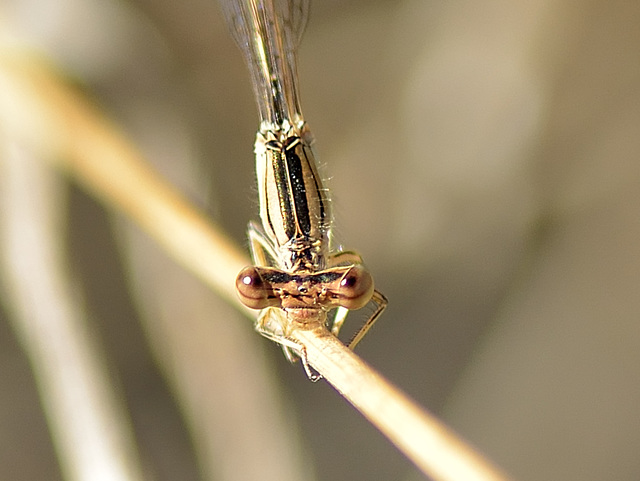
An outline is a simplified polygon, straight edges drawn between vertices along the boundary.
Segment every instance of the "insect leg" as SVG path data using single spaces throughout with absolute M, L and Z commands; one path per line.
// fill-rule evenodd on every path
M 257 224 L 253 222 L 250 222 L 248 228 L 248 237 L 253 260 L 255 265 L 270 267 L 278 267 L 278 257 L 271 241 L 266 236 Z
M 313 383 L 323 378 L 321 375 L 313 373 L 309 365 L 305 346 L 299 342 L 286 336 L 280 317 L 281 313 L 280 309 L 266 308 L 261 312 L 255 325 L 256 331 L 266 338 L 278 344 L 282 347 L 284 353 L 288 360 L 293 363 L 300 359 L 307 376 Z
M 353 350 L 355 347 L 367 333 L 387 306 L 388 301 L 384 295 L 375 289 L 371 300 L 377 304 L 377 308 L 370 317 L 363 325 L 349 342 L 348 347 Z
M 338 337 L 338 335 L 346 319 L 346 317 L 349 312 L 349 310 L 343 307 L 338 307 L 336 310 L 331 327 L 331 332 L 334 336 Z

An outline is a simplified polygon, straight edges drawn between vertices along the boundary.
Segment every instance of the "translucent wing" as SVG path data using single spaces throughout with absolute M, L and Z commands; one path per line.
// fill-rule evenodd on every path
M 245 50 L 246 41 L 253 33 L 253 28 L 247 25 L 252 23 L 254 12 L 262 9 L 273 18 L 280 18 L 282 27 L 282 34 L 286 40 L 289 51 L 295 51 L 300 42 L 308 20 L 309 0 L 220 0 L 226 20 L 233 36 L 241 49 Z
M 309 7 L 309 0 L 220 0 L 228 24 L 232 34 L 243 53 L 251 74 L 254 90 L 262 121 L 267 121 L 274 125 L 281 125 L 286 120 L 293 124 L 301 119 L 297 88 L 297 76 L 296 51 L 307 23 Z

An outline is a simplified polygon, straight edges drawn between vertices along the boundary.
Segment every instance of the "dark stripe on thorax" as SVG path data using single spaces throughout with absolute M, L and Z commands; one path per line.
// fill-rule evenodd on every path
M 265 197 L 266 219 L 265 228 L 277 246 L 281 246 L 295 239 L 324 239 L 327 233 L 328 209 L 326 195 L 318 174 L 313 153 L 308 145 L 299 136 L 290 136 L 282 142 L 275 140 L 265 143 L 266 166 L 263 190 Z
M 275 179 L 277 190 L 279 211 L 281 218 L 281 223 L 286 235 L 289 239 L 294 236 L 295 231 L 294 208 L 291 197 L 289 193 L 291 189 L 289 178 L 285 162 L 285 155 L 280 144 L 270 143 L 268 151 L 270 152 L 271 156 L 272 171 Z M 277 232 L 281 229 L 275 228 L 274 231 Z
M 306 237 L 311 236 L 311 222 L 308 202 L 307 201 L 307 191 L 305 183 L 305 172 L 296 148 L 303 149 L 302 145 L 299 138 L 295 138 L 285 146 L 285 153 L 290 192 L 291 199 L 293 203 L 295 211 L 295 222 L 298 228 L 299 233 Z M 304 159 L 308 169 L 308 160 Z M 307 177 L 308 175 L 312 172 L 307 172 Z

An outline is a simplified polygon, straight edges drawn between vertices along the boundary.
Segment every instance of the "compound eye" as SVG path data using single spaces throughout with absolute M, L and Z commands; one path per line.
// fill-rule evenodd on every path
M 246 306 L 253 309 L 262 309 L 266 307 L 279 305 L 279 299 L 274 292 L 269 283 L 265 282 L 258 270 L 254 266 L 250 266 L 243 269 L 238 275 L 236 279 L 236 291 L 242 303 Z
M 355 265 L 348 270 L 339 281 L 339 287 L 336 293 L 339 305 L 350 310 L 358 309 L 365 306 L 371 299 L 374 289 L 374 283 L 371 275 L 362 265 Z

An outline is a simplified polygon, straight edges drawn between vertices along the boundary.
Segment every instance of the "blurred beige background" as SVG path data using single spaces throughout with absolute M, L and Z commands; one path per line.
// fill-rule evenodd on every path
M 430 410 L 434 411 L 518 480 L 637 480 L 640 475 L 640 100 L 640 3 L 631 1 L 324 1 L 314 1 L 299 60 L 303 110 L 316 138 L 317 154 L 324 164 L 332 193 L 338 242 L 361 253 L 391 305 L 358 350 L 361 356 Z M 300 367 L 287 364 L 276 347 L 252 334 L 250 323 L 172 262 L 148 239 L 74 185 L 64 183 L 59 230 L 76 294 L 83 299 L 90 333 L 102 350 L 119 399 L 129 412 L 145 480 L 266 479 L 286 464 L 309 480 L 421 480 L 409 462 L 324 383 L 307 383 Z M 251 149 L 258 121 L 246 70 L 214 1 L 0 0 L 3 40 L 30 46 L 50 58 L 115 120 L 163 173 L 242 245 L 247 221 L 258 218 Z M 9 321 L 11 299 L 1 293 L 0 332 L 0 480 L 62 479 L 29 365 Z M 268 410 L 243 394 L 270 390 L 263 403 L 278 406 L 286 433 L 263 419 Z M 249 417 L 274 437 L 249 446 L 251 421 L 236 431 L 223 423 Z M 267 445 L 276 452 L 271 472 L 252 455 Z M 238 333 L 213 326 L 216 318 L 226 318 Z M 237 338 L 240 348 L 230 349 L 226 335 Z M 282 436 L 295 448 L 278 447 Z M 244 404 L 248 411 L 230 413 Z

